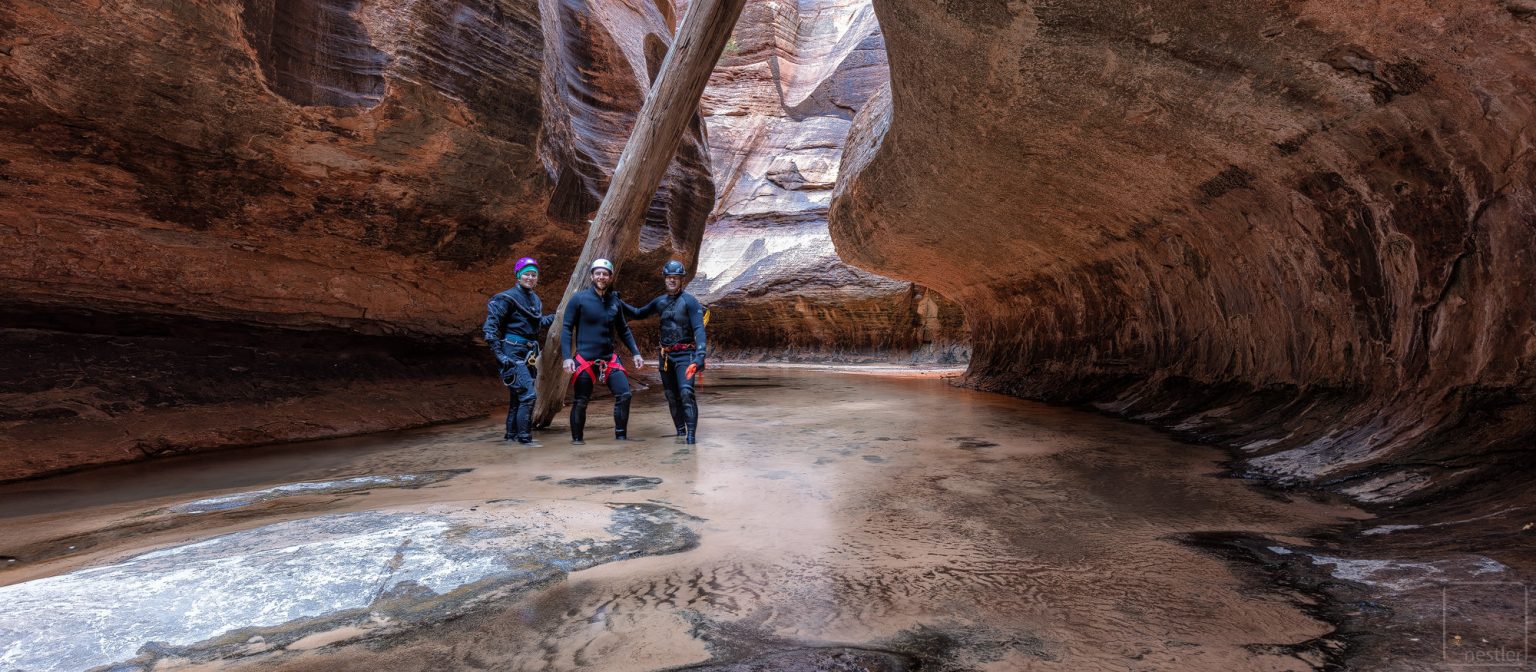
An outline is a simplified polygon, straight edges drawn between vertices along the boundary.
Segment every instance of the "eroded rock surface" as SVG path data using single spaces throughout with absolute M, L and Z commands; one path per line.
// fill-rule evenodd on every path
M 76 670 L 132 661 L 145 670 L 162 658 L 201 660 L 225 659 L 305 648 L 305 639 L 348 627 L 340 639 L 359 639 L 448 619 L 466 612 L 477 600 L 529 590 L 564 577 L 568 572 L 628 558 L 688 550 L 698 543 L 687 516 L 654 504 L 550 504 L 485 503 L 473 510 L 373 511 L 331 515 L 278 523 L 134 556 L 121 562 L 0 588 L 8 607 L 0 619 L 0 661 L 7 669 Z
M 838 258 L 827 230 L 827 212 L 851 118 L 888 79 L 884 42 L 869 0 L 802 0 L 791 3 L 749 3 L 705 94 L 704 109 L 719 196 L 701 252 L 698 273 L 690 289 L 712 307 L 711 340 L 729 351 L 780 357 L 906 351 L 937 344 L 941 348 L 963 339 L 963 317 L 954 305 L 928 289 L 851 267 Z
M 23 0 L 0 7 L 0 245 L 11 251 L 0 259 L 6 368 L 19 370 L 29 385 L 4 384 L 0 405 L 8 425 L 65 417 L 108 422 L 177 395 L 136 390 L 102 401 L 90 389 L 143 386 L 180 389 L 199 369 L 267 369 L 230 361 L 230 350 L 260 349 L 273 362 L 313 359 L 303 343 L 329 340 L 332 353 L 376 350 L 373 335 L 420 345 L 356 366 L 287 367 L 277 379 L 248 375 L 214 395 L 233 408 L 199 440 L 154 431 L 135 437 L 180 448 L 373 430 L 481 414 L 497 399 L 487 353 L 473 343 L 488 295 L 510 286 L 513 260 L 538 255 L 556 293 L 582 245 L 586 219 L 603 190 L 675 21 L 671 4 L 548 0 L 300 1 L 230 0 L 195 4 L 155 1 L 97 7 L 64 0 Z M 689 256 L 701 235 L 714 188 L 700 133 L 686 139 L 658 196 L 640 245 L 651 257 Z M 395 390 L 420 382 L 423 358 L 454 380 L 435 378 L 370 422 L 336 413 L 289 408 L 281 417 L 302 417 L 313 430 L 266 431 L 279 418 L 256 408 L 265 403 Z M 169 350 L 174 357 L 142 364 L 148 379 L 106 377 L 114 362 L 105 350 L 128 352 L 138 359 Z M 59 340 L 74 346 L 63 363 L 37 349 Z M 264 334 L 260 343 L 229 334 L 247 330 Z M 36 472 L 0 468 L 0 479 Z M 216 403 L 182 397 L 183 406 Z
M 1185 546 L 1181 536 L 1214 529 L 1275 536 L 1302 553 L 1342 560 L 1433 562 L 1435 558 L 1350 552 L 1301 541 L 1311 529 L 1366 517 L 1351 508 L 1269 496 L 1236 479 L 1211 478 L 1224 454 L 1179 443 L 1151 429 L 1088 413 L 954 388 L 936 374 L 888 373 L 723 366 L 702 390 L 705 414 L 696 450 L 679 451 L 658 389 L 637 394 L 630 432 L 651 441 L 617 442 L 600 434 L 583 446 L 563 446 L 564 426 L 552 427 L 541 449 L 498 447 L 500 418 L 367 438 L 268 447 L 0 485 L 0 555 L 18 560 L 0 565 L 0 653 L 18 648 L 34 660 L 101 645 L 158 669 L 184 658 L 205 668 L 262 670 L 625 669 L 777 670 L 1188 669 L 1256 672 L 1298 668 L 1297 648 L 1319 667 L 1371 669 L 1384 655 L 1346 664 L 1337 657 L 1354 643 L 1335 637 L 1332 623 L 1309 614 L 1309 599 L 1241 580 L 1226 562 Z M 185 502 L 364 475 L 424 474 L 453 468 L 474 470 L 423 488 L 378 488 L 368 495 L 292 497 L 239 509 L 168 517 L 173 527 L 107 536 L 108 531 Z M 642 474 L 659 482 L 639 492 L 617 492 L 614 478 Z M 1439 638 L 1439 618 L 1394 631 L 1401 637 Z M 1486 556 L 1510 567 L 1483 580 L 1521 580 L 1507 551 Z M 1390 587 L 1367 586 L 1371 600 L 1390 597 Z M 63 556 L 38 553 L 67 541 Z
M 980 387 L 1044 399 L 1097 402 L 1102 408 L 1244 448 L 1265 474 L 1324 480 L 1364 500 L 1397 500 L 1460 487 L 1469 498 L 1499 495 L 1473 486 L 1482 475 L 1527 467 L 1536 436 L 1536 257 L 1536 200 L 1533 196 L 1536 45 L 1531 13 L 1509 3 L 1395 3 L 1390 9 L 1333 0 L 1222 5 L 1219 12 L 1202 3 L 935 3 L 875 0 L 891 58 L 890 97 L 867 103 L 853 127 L 830 223 L 841 256 L 866 269 L 930 286 L 964 306 L 975 348 L 970 377 Z

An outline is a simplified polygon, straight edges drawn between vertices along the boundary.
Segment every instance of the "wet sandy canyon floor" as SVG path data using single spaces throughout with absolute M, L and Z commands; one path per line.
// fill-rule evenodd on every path
M 612 442 L 607 400 L 594 401 L 586 446 L 570 446 L 562 417 L 533 450 L 502 443 L 499 418 L 409 432 L 169 459 L 0 486 L 5 539 L 0 544 L 0 670 L 133 668 L 645 670 L 665 669 L 1308 670 L 1322 664 L 1332 626 L 1307 611 L 1307 597 L 1253 584 L 1224 559 L 1185 542 L 1197 532 L 1242 531 L 1300 543 L 1308 530 L 1366 515 L 1341 505 L 1274 497 L 1223 472 L 1219 450 L 1179 443 L 1151 430 L 1101 416 L 955 388 L 937 376 L 874 375 L 818 370 L 731 367 L 712 371 L 702 391 L 700 443 L 675 444 L 658 390 L 638 394 L 630 431 L 644 442 Z

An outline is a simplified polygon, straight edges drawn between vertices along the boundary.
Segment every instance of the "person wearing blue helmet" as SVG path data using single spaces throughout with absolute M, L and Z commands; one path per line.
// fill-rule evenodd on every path
M 614 423 L 616 440 L 627 441 L 627 422 L 632 394 L 625 369 L 614 347 L 616 338 L 621 339 L 633 355 L 634 366 L 638 369 L 645 365 L 625 318 L 619 293 L 611 289 L 615 266 L 606 259 L 597 259 L 590 265 L 591 284 L 573 295 L 568 302 L 563 317 L 561 345 L 565 371 L 573 376 L 573 400 L 570 416 L 572 443 L 579 445 L 583 443 L 587 407 L 597 383 L 606 383 L 614 397 Z
M 639 308 L 624 304 L 626 316 L 632 319 L 644 319 L 653 315 L 661 315 L 659 328 L 661 353 L 658 364 L 666 398 L 679 441 L 695 444 L 698 415 L 695 389 L 705 365 L 706 345 L 706 310 L 696 298 L 683 290 L 686 270 L 681 262 L 671 259 L 663 267 L 666 292 Z
M 515 440 L 524 446 L 534 446 L 531 431 L 531 417 L 536 398 L 536 369 L 539 350 L 538 332 L 550 326 L 556 318 L 554 314 L 542 315 L 542 301 L 534 291 L 539 281 L 539 271 L 536 259 L 525 257 L 518 260 L 513 269 L 518 282 L 514 287 L 494 295 L 487 304 L 487 316 L 483 326 L 484 337 L 500 364 L 500 374 L 510 393 L 509 409 L 506 420 L 504 440 Z

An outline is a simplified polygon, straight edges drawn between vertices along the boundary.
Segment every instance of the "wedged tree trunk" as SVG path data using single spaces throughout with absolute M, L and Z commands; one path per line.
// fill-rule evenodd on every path
M 556 313 L 562 317 L 569 298 L 588 284 L 590 263 L 597 258 L 608 258 L 614 263 L 616 274 L 623 262 L 623 252 L 637 247 L 643 216 L 696 111 L 702 93 L 744 6 L 745 0 L 693 0 L 644 103 L 631 136 L 624 149 L 563 296 Z M 534 426 L 546 427 L 562 406 L 569 379 L 562 367 L 559 327 L 550 329 L 541 358 Z

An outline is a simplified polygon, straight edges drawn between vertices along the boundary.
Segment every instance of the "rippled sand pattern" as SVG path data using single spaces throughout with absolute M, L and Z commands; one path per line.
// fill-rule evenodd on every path
M 1175 536 L 1196 531 L 1239 530 L 1286 536 L 1357 513 L 1330 505 L 1270 498 L 1237 480 L 1220 477 L 1220 452 L 1173 442 L 1152 431 L 1099 416 L 952 388 L 942 380 L 791 370 L 729 368 L 713 371 L 702 392 L 701 442 L 691 447 L 674 444 L 659 394 L 640 395 L 631 432 L 650 440 L 627 444 L 601 440 L 608 428 L 588 427 L 588 446 L 569 447 L 558 424 L 533 451 L 500 444 L 495 420 L 386 437 L 277 449 L 234 457 L 165 463 L 160 471 L 143 471 L 138 500 L 96 502 L 73 490 L 111 475 L 107 470 L 55 480 L 47 492 L 0 491 L 26 500 L 29 509 L 69 508 L 16 519 L 23 541 L 45 547 L 43 527 L 70 517 L 81 536 L 131 514 L 229 490 L 336 476 L 466 468 L 475 470 L 427 488 L 317 497 L 272 510 L 271 517 L 459 503 L 463 508 L 498 499 L 661 504 L 698 518 L 699 547 L 680 553 L 612 562 L 572 573 L 557 584 L 482 605 L 464 616 L 383 637 L 352 631 L 225 664 L 290 669 L 411 669 L 644 670 L 697 665 L 702 669 L 1309 670 L 1313 665 L 1285 647 L 1325 636 L 1331 627 L 1300 611 L 1296 596 L 1244 584 L 1222 560 L 1181 544 Z M 16 571 L 42 576 L 134 549 L 185 541 L 263 522 L 247 514 L 124 539 L 104 535 L 95 552 Z M 195 467 L 207 476 L 198 490 L 178 473 Z M 283 480 L 272 479 L 271 464 L 290 464 Z M 600 400 L 591 416 L 600 424 L 607 410 Z

